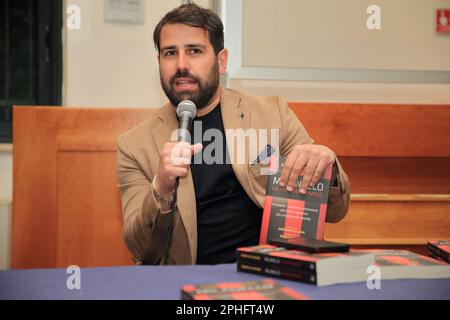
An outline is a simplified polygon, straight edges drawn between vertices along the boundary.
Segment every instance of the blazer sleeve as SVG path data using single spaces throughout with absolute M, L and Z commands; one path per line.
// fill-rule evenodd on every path
M 153 264 L 157 264 L 161 263 L 164 248 L 168 237 L 169 215 L 161 214 L 160 205 L 153 195 L 152 183 L 153 177 L 148 177 L 141 168 L 138 163 L 129 150 L 126 140 L 123 136 L 119 136 L 118 141 L 118 151 L 117 156 L 119 187 L 121 195 L 123 218 L 123 233 L 124 241 L 137 263 Z
M 308 144 L 312 144 L 313 140 L 309 136 L 306 130 L 294 112 L 289 107 L 287 103 L 282 97 L 278 97 L 277 100 L 281 122 L 280 139 L 281 140 L 280 153 L 283 156 L 288 156 L 294 147 L 295 145 Z M 350 199 L 350 191 L 348 178 L 341 165 L 338 160 L 336 160 L 337 172 L 336 174 L 338 185 L 330 188 L 327 210 L 326 222 L 336 223 L 344 218 L 348 210 Z

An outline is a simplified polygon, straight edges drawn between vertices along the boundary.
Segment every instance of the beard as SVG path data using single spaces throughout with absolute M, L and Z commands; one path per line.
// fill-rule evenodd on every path
M 162 73 L 160 71 L 160 78 L 162 87 L 167 97 L 173 106 L 177 107 L 179 103 L 184 100 L 189 100 L 193 102 L 199 110 L 205 108 L 210 102 L 216 92 L 219 85 L 220 79 L 218 60 L 217 59 L 214 65 L 204 81 L 198 77 L 190 74 L 187 70 L 179 71 L 167 81 L 163 77 Z M 197 84 L 197 89 L 193 91 L 183 91 L 175 92 L 174 85 L 178 78 L 188 78 Z

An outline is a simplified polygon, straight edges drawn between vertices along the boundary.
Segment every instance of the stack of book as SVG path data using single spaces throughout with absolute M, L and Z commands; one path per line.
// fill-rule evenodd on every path
M 294 280 L 320 286 L 343 283 L 366 281 L 368 277 L 367 272 L 368 267 L 374 264 L 376 256 L 372 253 L 361 252 L 352 250 L 344 253 L 320 253 L 312 254 L 297 250 L 288 250 L 284 248 L 271 245 L 260 245 L 251 247 L 245 247 L 237 249 L 237 261 L 238 271 L 246 272 Z
M 182 300 L 309 300 L 309 297 L 290 288 L 281 285 L 272 279 L 264 279 L 259 281 L 236 282 L 203 284 L 199 285 L 192 284 L 183 286 L 181 290 L 181 296 Z
M 239 271 L 299 281 L 320 286 L 336 284 L 367 281 L 374 269 L 369 267 L 374 266 L 378 268 L 380 280 L 401 279 L 427 279 L 450 278 L 450 265 L 445 262 L 404 250 L 364 249 L 353 249 L 345 253 L 324 253 L 312 254 L 297 250 L 291 250 L 271 245 L 250 246 L 237 249 L 237 267 Z
M 428 253 L 433 257 L 440 260 L 450 263 L 450 240 L 437 240 L 433 241 L 429 241 L 428 244 Z

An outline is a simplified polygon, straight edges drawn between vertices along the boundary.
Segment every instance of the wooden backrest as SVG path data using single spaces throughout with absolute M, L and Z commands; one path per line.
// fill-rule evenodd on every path
M 130 109 L 89 109 L 26 107 L 15 107 L 14 112 L 14 160 L 12 268 L 34 268 L 65 267 L 74 264 L 84 267 L 133 264 L 131 257 L 122 240 L 122 218 L 116 171 L 116 140 L 118 135 L 150 116 L 154 110 Z M 448 138 L 450 131 L 450 106 L 321 104 L 292 103 L 291 106 L 316 142 L 330 146 L 337 154 L 350 178 L 353 197 L 349 214 L 340 224 L 326 226 L 325 235 L 327 239 L 354 243 L 417 244 L 432 238 L 450 238 L 450 142 Z
M 291 107 L 304 124 L 315 143 L 327 145 L 336 152 L 351 178 L 352 193 L 373 194 L 450 194 L 450 106 L 444 105 L 439 106 L 427 105 L 379 105 L 345 104 L 291 103 Z
M 341 156 L 348 157 L 446 157 L 450 157 L 450 110 L 448 105 L 387 105 L 312 103 L 290 103 L 291 107 L 304 124 L 312 137 L 320 144 L 327 144 Z

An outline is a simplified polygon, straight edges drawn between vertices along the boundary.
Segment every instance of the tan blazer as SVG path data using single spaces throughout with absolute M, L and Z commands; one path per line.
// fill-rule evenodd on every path
M 118 172 L 124 221 L 123 229 L 125 242 L 136 261 L 148 264 L 157 264 L 161 263 L 167 237 L 168 215 L 161 215 L 158 203 L 153 196 L 151 183 L 158 170 L 159 162 L 159 154 L 165 143 L 169 142 L 173 131 L 177 129 L 178 123 L 174 107 L 169 103 L 162 107 L 149 119 L 118 137 Z M 240 92 L 221 88 L 221 104 L 224 129 L 279 129 L 280 140 L 279 147 L 281 156 L 287 156 L 295 145 L 313 142 L 296 116 L 281 97 L 259 97 Z M 174 225 L 173 236 L 169 253 L 169 264 L 195 264 L 197 255 L 196 203 L 192 177 L 190 173 L 187 178 L 181 179 L 178 191 L 177 211 L 174 217 Z M 260 165 L 249 165 L 250 155 L 245 152 L 245 163 L 232 164 L 235 175 L 248 195 L 256 205 L 263 208 L 267 180 L 267 176 L 260 175 Z M 347 212 L 350 194 L 347 176 L 338 162 L 339 173 L 338 177 L 339 187 L 331 188 L 330 192 L 327 215 L 327 222 L 336 222 L 342 219 Z

